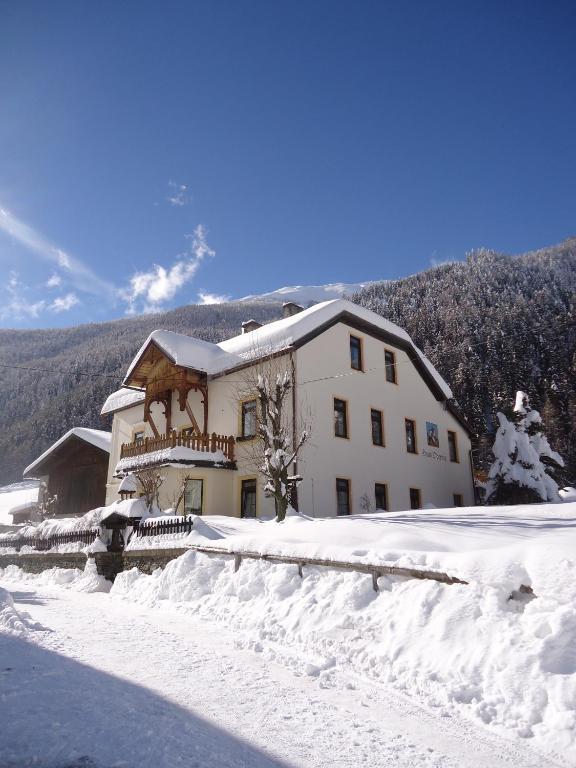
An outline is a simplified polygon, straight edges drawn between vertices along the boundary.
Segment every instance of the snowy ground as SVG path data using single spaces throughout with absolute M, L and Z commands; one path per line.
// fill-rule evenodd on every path
M 370 681 L 337 664 L 329 677 L 306 673 L 309 658 L 292 648 L 290 667 L 272 660 L 262 649 L 245 650 L 245 638 L 217 623 L 175 611 L 172 605 L 145 607 L 100 593 L 80 593 L 50 584 L 48 577 L 2 582 L 15 601 L 0 590 L 0 765 L 4 768 L 39 766 L 46 768 L 169 768 L 180 765 L 190 768 L 267 768 L 287 766 L 345 768 L 392 766 L 399 768 L 545 768 L 569 764 L 538 753 L 528 741 L 515 742 L 461 718 L 458 713 L 425 706 L 384 682 Z

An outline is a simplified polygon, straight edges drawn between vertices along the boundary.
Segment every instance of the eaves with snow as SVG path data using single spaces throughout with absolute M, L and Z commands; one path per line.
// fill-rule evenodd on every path
M 132 376 L 142 358 L 150 346 L 154 345 L 174 364 L 206 375 L 208 379 L 223 375 L 269 355 L 297 348 L 339 322 L 343 322 L 352 327 L 375 336 L 405 351 L 437 400 L 450 400 L 453 396 L 449 386 L 405 330 L 374 312 L 344 299 L 336 299 L 317 304 L 296 314 L 270 323 L 216 344 L 186 335 L 164 330 L 156 330 L 150 334 L 130 364 L 121 389 L 109 396 L 102 409 L 103 415 L 144 401 L 144 391 L 135 386 Z
M 75 438 L 83 441 L 109 454 L 111 449 L 111 433 L 106 431 L 80 427 L 76 427 L 71 429 L 67 432 L 52 445 L 24 470 L 23 477 L 32 477 L 36 475 L 42 475 L 42 465 L 56 452 L 66 443 Z

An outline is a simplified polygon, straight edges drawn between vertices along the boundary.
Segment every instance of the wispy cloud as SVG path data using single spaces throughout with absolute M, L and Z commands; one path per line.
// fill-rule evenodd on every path
M 32 302 L 25 296 L 26 288 L 20 281 L 18 275 L 15 271 L 11 271 L 5 289 L 7 296 L 4 300 L 0 302 L 0 320 L 18 321 L 27 318 L 36 318 L 43 312 L 47 303 L 43 300 Z
M 161 311 L 164 303 L 171 300 L 181 288 L 193 278 L 206 256 L 212 257 L 216 254 L 208 245 L 206 241 L 206 231 L 202 225 L 198 225 L 195 229 L 193 234 L 185 236 L 189 239 L 189 248 L 187 252 L 179 255 L 173 265 L 169 268 L 156 264 L 147 272 L 138 272 L 130 279 L 128 288 L 121 291 L 121 296 L 128 303 L 127 314 L 133 314 L 139 311 L 146 312 Z
M 116 292 L 115 287 L 110 283 L 97 276 L 89 267 L 79 260 L 51 243 L 41 234 L 5 209 L 0 207 L 0 229 L 26 247 L 66 271 L 68 277 L 75 287 L 91 294 L 100 296 L 105 295 L 113 298 Z
M 64 296 L 56 298 L 49 306 L 50 310 L 58 313 L 70 310 L 73 307 L 79 304 L 80 302 L 79 298 L 73 293 L 69 293 Z
M 180 207 L 184 206 L 190 203 L 191 199 L 187 193 L 187 185 L 177 183 L 172 180 L 168 182 L 169 190 L 169 195 L 166 200 L 173 206 Z
M 204 305 L 218 304 L 226 302 L 230 300 L 230 295 L 222 295 L 206 292 L 201 292 L 198 294 L 199 304 Z
M 60 286 L 62 282 L 62 278 L 58 275 L 57 274 L 53 274 L 47 281 L 46 283 L 46 287 L 51 288 L 55 288 Z

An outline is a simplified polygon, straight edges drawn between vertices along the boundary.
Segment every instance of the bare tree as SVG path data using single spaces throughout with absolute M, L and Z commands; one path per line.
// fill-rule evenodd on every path
M 147 508 L 151 512 L 154 506 L 159 506 L 158 496 L 160 488 L 164 481 L 164 477 L 153 469 L 147 469 L 138 473 L 136 476 L 140 486 L 140 495 L 144 498 Z
M 176 490 L 172 495 L 171 500 L 171 505 L 173 509 L 175 514 L 178 514 L 178 508 L 184 498 L 186 489 L 187 482 L 193 478 L 189 475 L 187 475 L 182 478 L 182 480 L 180 484 Z
M 55 516 L 57 512 L 58 497 L 57 494 L 51 494 L 48 489 L 46 482 L 41 482 L 39 490 L 39 503 L 38 510 L 42 520 Z
M 274 499 L 277 522 L 284 521 L 288 507 L 296 502 L 296 488 L 303 478 L 296 471 L 296 463 L 301 450 L 310 437 L 310 420 L 304 410 L 302 402 L 296 404 L 292 358 L 287 355 L 280 358 L 269 357 L 262 362 L 263 353 L 254 352 L 252 356 L 261 360 L 245 370 L 240 388 L 236 393 L 238 400 L 245 400 L 252 395 L 257 404 L 257 423 L 254 436 L 247 451 L 247 457 L 252 466 L 265 480 L 264 490 L 267 496 Z

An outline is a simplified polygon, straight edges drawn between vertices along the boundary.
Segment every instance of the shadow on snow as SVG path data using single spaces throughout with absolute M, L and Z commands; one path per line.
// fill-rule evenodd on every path
M 218 727 L 170 702 L 149 690 L 90 667 L 14 636 L 0 635 L 0 768 L 175 768 L 281 768 L 286 765 Z M 130 653 L 130 640 L 127 636 L 126 653 Z M 251 712 L 242 713 L 249 722 Z M 117 664 L 121 667 L 123 660 L 118 657 Z

